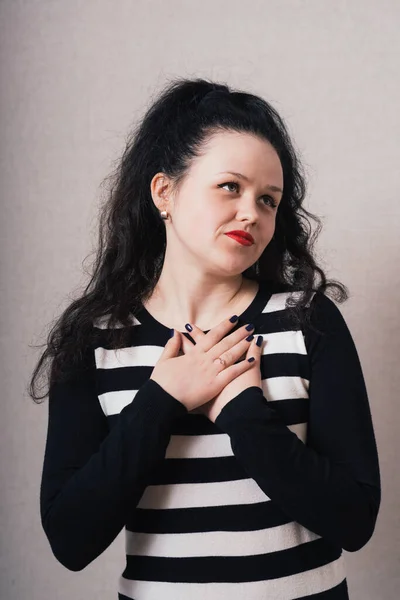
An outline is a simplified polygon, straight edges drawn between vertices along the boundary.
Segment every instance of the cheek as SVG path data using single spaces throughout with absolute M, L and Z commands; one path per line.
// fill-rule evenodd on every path
M 215 199 L 210 201 L 204 198 L 194 200 L 192 204 L 185 209 L 185 212 L 180 214 L 179 223 L 179 228 L 182 235 L 185 235 L 187 242 L 190 246 L 197 246 L 205 243 L 210 244 L 215 243 L 216 239 L 223 235 L 223 233 L 232 222 L 232 214 L 228 214 L 226 204 L 219 202 Z
M 197 207 L 196 211 L 193 211 L 192 218 L 192 225 L 196 238 L 206 239 L 210 241 L 214 240 L 226 227 L 229 222 L 229 219 L 223 211 L 215 206 L 210 206 L 205 203 L 203 207 Z
M 216 237 L 217 226 L 213 219 L 212 215 L 206 209 L 202 210 L 191 209 L 190 211 L 186 211 L 184 215 L 181 215 L 177 228 L 179 232 L 178 235 L 181 239 L 182 242 L 194 251 L 198 251 L 200 248 L 209 247 Z

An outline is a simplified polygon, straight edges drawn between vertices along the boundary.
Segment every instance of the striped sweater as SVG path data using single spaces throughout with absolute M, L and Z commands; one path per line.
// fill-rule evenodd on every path
M 158 321 L 143 307 L 132 317 L 129 346 L 113 350 L 104 317 L 94 322 L 98 339 L 85 358 L 84 371 L 50 387 L 48 427 L 40 494 L 41 521 L 56 560 L 72 571 L 82 570 L 111 544 L 121 530 L 125 528 L 126 566 L 118 581 L 118 600 L 284 600 L 295 599 L 342 600 L 349 599 L 343 551 L 355 552 L 364 546 L 373 534 L 381 500 L 379 461 L 367 392 L 357 351 L 343 316 L 333 301 L 318 291 L 312 297 L 312 322 L 324 335 L 307 328 L 297 328 L 285 321 L 287 292 L 274 291 L 262 282 L 256 295 L 229 333 L 249 322 L 255 325 L 254 335 L 263 334 L 264 341 L 260 367 L 263 387 L 249 387 L 224 406 L 214 424 L 204 415 L 192 412 L 149 377 L 168 339 L 169 329 Z

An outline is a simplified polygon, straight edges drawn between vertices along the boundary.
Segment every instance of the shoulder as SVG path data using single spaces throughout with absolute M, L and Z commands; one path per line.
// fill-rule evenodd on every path
M 345 356 L 354 352 L 355 344 L 348 325 L 343 315 L 341 310 L 333 300 L 322 292 L 316 291 L 310 305 L 310 310 L 309 321 L 304 324 L 302 328 L 307 352 L 309 354 L 321 355 L 322 352 L 326 353 Z
M 315 335 L 315 329 L 317 329 L 320 335 L 329 333 L 348 331 L 347 325 L 341 310 L 333 300 L 323 292 L 315 289 L 311 294 L 307 303 L 301 310 L 307 313 L 307 316 L 303 315 L 301 328 L 304 335 Z M 305 294 L 304 289 L 296 289 L 290 288 L 284 284 L 275 284 L 271 286 L 272 294 L 269 304 L 282 311 L 282 313 L 286 313 L 286 308 L 291 305 L 292 301 L 300 298 Z M 287 315 L 283 315 L 281 319 L 285 319 Z
M 341 311 L 335 302 L 321 291 L 315 291 L 309 306 L 310 314 L 310 321 L 313 326 L 316 327 L 323 332 L 333 332 L 347 327 L 345 320 Z

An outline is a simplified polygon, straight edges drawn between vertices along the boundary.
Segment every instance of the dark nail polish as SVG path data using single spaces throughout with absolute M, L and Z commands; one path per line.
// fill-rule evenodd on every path
M 250 357 L 248 360 L 248 362 L 252 362 L 256 359 L 254 357 Z
M 253 341 L 254 335 L 250 335 L 246 338 L 247 339 L 245 340 L 250 342 L 252 339 Z
M 247 325 L 245 329 L 249 331 L 252 331 L 250 330 L 254 329 L 254 325 L 251 323 Z
M 236 322 L 238 320 L 238 316 L 237 315 L 233 315 L 229 320 L 231 320 L 229 321 L 233 323 Z
M 185 325 L 185 327 L 190 333 L 193 329 L 192 327 L 189 323 Z
M 259 335 L 261 336 L 258 336 L 256 343 L 256 345 L 260 347 L 262 343 L 263 339 L 263 336 Z
M 174 333 L 174 329 L 170 329 L 170 337 L 173 337 Z

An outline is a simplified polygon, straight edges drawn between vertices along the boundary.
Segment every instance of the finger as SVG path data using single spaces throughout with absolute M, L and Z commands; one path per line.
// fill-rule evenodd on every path
M 216 377 L 222 387 L 222 388 L 229 384 L 233 380 L 242 374 L 250 369 L 257 363 L 257 359 L 249 363 L 248 360 L 243 360 L 234 364 L 221 370 Z
M 233 317 L 225 319 L 217 325 L 209 330 L 207 334 L 206 334 L 192 323 L 190 325 L 194 330 L 189 334 L 196 339 L 196 343 L 200 344 L 203 351 L 207 352 L 223 339 L 238 323 L 238 318 L 235 314 Z
M 213 359 L 220 357 L 231 356 L 235 359 L 247 351 L 251 336 L 254 329 L 254 325 L 250 323 L 239 328 L 235 331 L 227 335 L 212 348 L 208 352 Z
M 246 356 L 246 360 L 247 360 L 252 357 L 254 357 L 255 361 L 260 361 L 261 353 L 262 355 L 263 341 L 263 336 L 261 335 L 255 335 L 248 349 Z
M 256 335 L 255 338 L 255 342 L 256 346 L 259 350 L 259 354 L 261 357 L 262 351 L 263 353 L 264 341 L 265 341 L 262 335 Z
M 221 357 L 224 360 L 226 364 L 230 365 L 234 363 L 239 360 L 250 357 L 249 350 L 252 346 L 254 342 L 254 337 L 250 336 L 242 340 L 235 345 L 230 347 L 219 356 L 218 348 L 222 343 L 218 344 L 214 349 L 210 350 L 208 354 L 212 357 L 214 361 Z
M 169 338 L 163 350 L 161 358 L 162 360 L 174 357 L 178 355 L 179 350 L 181 346 L 181 340 L 182 336 L 179 331 L 174 330 L 174 335 Z
M 196 344 L 202 339 L 206 337 L 206 334 L 198 327 L 195 324 L 191 323 L 189 324 L 189 328 L 185 326 L 190 336 L 195 340 Z M 185 337 L 187 336 L 182 336 Z
M 186 354 L 190 352 L 195 346 L 194 342 L 191 341 L 186 335 L 182 333 L 181 336 L 182 342 L 181 347 L 184 354 Z

